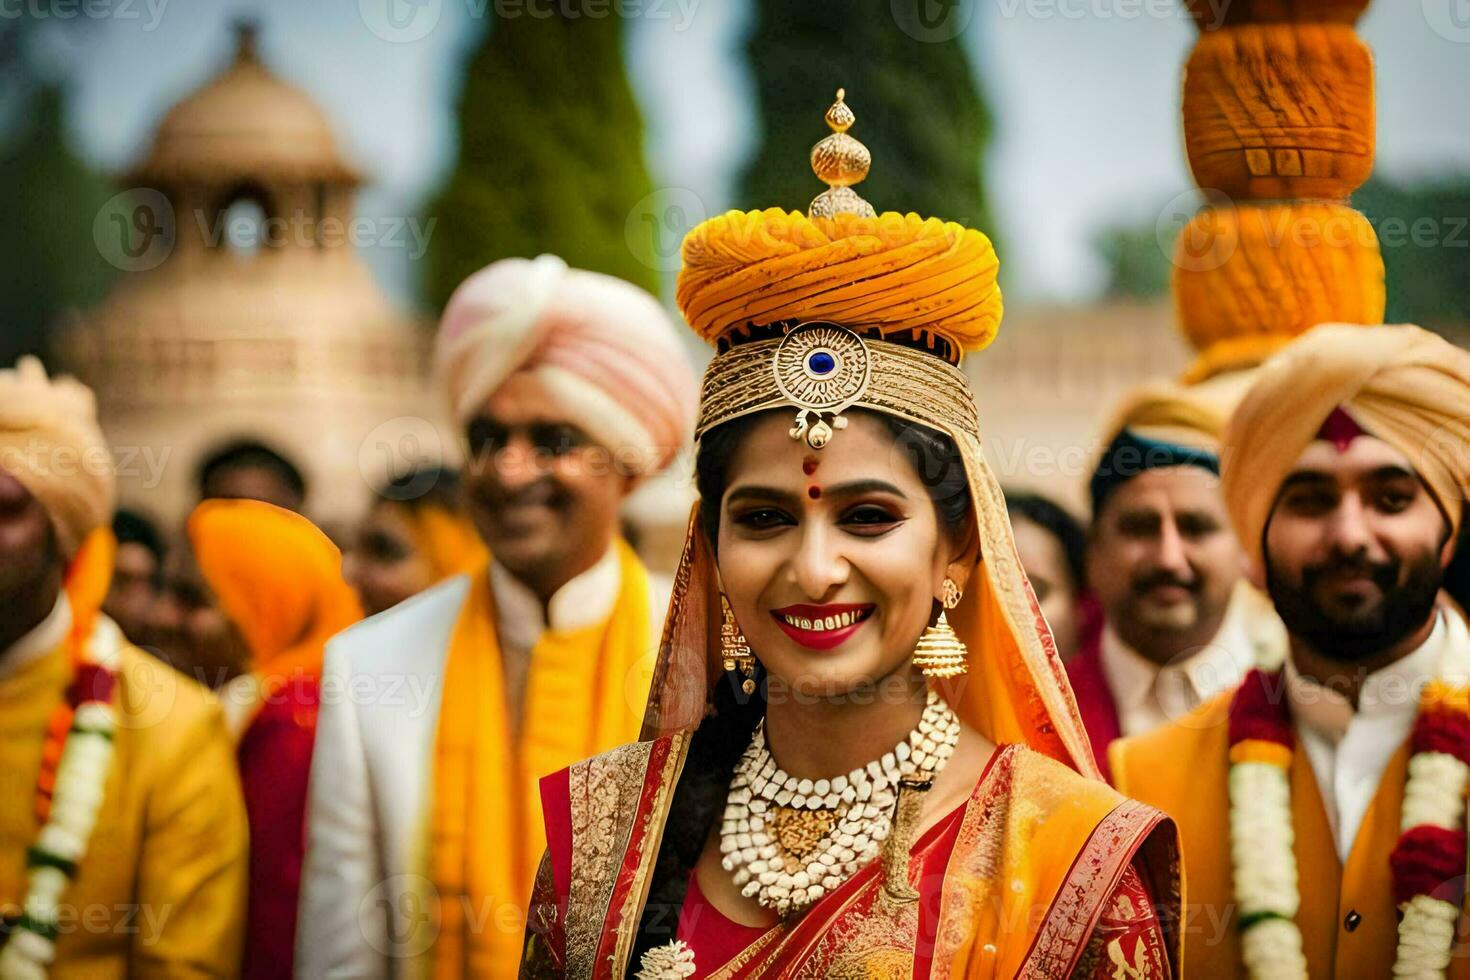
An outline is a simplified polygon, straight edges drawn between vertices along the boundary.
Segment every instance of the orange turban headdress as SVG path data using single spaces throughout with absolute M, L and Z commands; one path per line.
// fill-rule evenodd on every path
M 1315 327 L 1266 363 L 1227 425 L 1222 456 L 1222 488 L 1233 523 L 1249 557 L 1261 563 L 1263 537 L 1281 485 L 1334 410 L 1340 410 L 1367 433 L 1392 445 L 1407 457 L 1454 527 L 1458 529 L 1470 476 L 1470 354 L 1434 334 L 1412 325 L 1368 327 L 1332 324 Z
M 75 557 L 89 533 L 110 523 L 114 507 L 115 479 L 112 455 L 98 423 L 95 397 L 90 389 L 68 377 L 49 379 L 39 359 L 23 356 L 13 369 L 0 370 L 0 468 L 15 478 L 42 504 L 52 521 L 62 555 L 68 561 Z
M 869 151 L 846 131 L 854 120 L 840 90 L 825 119 L 832 132 L 812 149 L 812 168 L 829 189 L 818 195 L 805 215 L 776 209 L 725 214 L 697 226 L 685 239 L 677 302 L 696 333 L 718 349 L 704 376 L 695 438 L 738 418 L 768 411 L 794 413 L 791 435 L 818 451 L 841 436 L 847 409 L 860 408 L 924 425 L 953 440 L 964 462 L 974 519 L 976 568 L 949 620 L 969 651 L 967 680 L 944 691 L 962 717 L 993 741 L 1026 744 L 1088 775 L 1097 775 L 1094 757 L 1050 635 L 1017 557 L 1002 494 L 982 452 L 978 412 L 967 378 L 958 368 L 964 354 L 984 348 L 996 335 L 1002 312 L 997 256 L 985 234 L 954 223 L 895 213 L 879 214 L 851 189 L 868 173 Z M 714 556 L 695 513 L 682 556 L 644 728 L 649 737 L 698 724 L 722 666 L 717 643 L 720 608 Z
M 355 594 L 342 577 L 341 553 L 325 534 L 303 516 L 257 500 L 205 500 L 191 513 L 186 526 L 202 577 L 243 636 L 252 658 L 252 672 L 280 683 L 294 675 L 320 676 L 325 641 L 361 618 L 362 612 Z

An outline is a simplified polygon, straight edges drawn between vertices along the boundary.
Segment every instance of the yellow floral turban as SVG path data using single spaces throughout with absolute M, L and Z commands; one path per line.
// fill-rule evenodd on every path
M 50 515 L 62 555 L 70 562 L 90 532 L 110 522 L 114 506 L 115 480 L 113 458 L 98 423 L 93 391 L 71 378 L 49 379 L 43 365 L 34 357 L 22 357 L 13 369 L 0 370 L 0 469 L 17 479 L 42 505 Z
M 1221 489 L 1246 554 L 1260 564 L 1263 536 L 1280 487 L 1299 457 L 1334 410 L 1339 408 L 1365 431 L 1395 447 L 1408 458 L 1455 528 L 1460 524 L 1465 492 L 1470 483 L 1470 355 L 1434 334 L 1412 325 L 1369 327 L 1333 324 L 1315 327 L 1266 363 L 1230 420 L 1223 441 Z
M 997 282 L 998 260 L 990 241 L 982 232 L 942 220 L 892 212 L 869 216 L 846 213 L 811 217 L 777 208 L 748 212 L 732 211 L 698 225 L 685 239 L 676 299 L 692 329 L 711 344 L 730 329 L 786 321 L 822 320 L 876 327 L 884 334 L 921 330 L 947 338 L 963 351 L 981 350 L 994 338 L 1002 316 L 1002 296 Z

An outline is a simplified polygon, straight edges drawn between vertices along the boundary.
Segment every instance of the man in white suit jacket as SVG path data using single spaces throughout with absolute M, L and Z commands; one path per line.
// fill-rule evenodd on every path
M 466 504 L 494 559 L 482 571 L 455 577 L 344 632 L 328 644 L 312 775 L 296 964 L 302 978 L 423 976 L 451 963 L 458 976 L 514 976 L 531 877 L 542 850 L 538 777 L 636 736 L 669 590 L 650 578 L 618 534 L 619 505 L 642 480 L 666 467 L 687 438 L 694 412 L 693 378 L 673 325 L 653 297 L 611 277 L 569 269 L 555 256 L 498 261 L 461 284 L 444 311 L 436 364 L 467 440 Z M 446 814 L 447 800 L 470 802 Z M 450 793 L 435 780 L 456 780 Z

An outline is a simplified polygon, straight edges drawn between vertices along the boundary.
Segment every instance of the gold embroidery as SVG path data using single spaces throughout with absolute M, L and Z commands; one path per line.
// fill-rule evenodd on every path
M 567 973 L 568 977 L 592 977 L 605 917 L 630 836 L 653 743 L 632 743 L 572 766 L 569 772 L 573 850 L 568 906 L 565 922 Z
M 979 441 L 978 413 L 966 377 L 960 370 L 932 354 L 904 345 L 870 337 L 865 343 L 871 364 L 857 400 L 843 404 L 873 409 L 944 431 L 966 433 Z M 715 426 L 735 418 L 765 410 L 792 406 L 793 402 L 780 388 L 772 368 L 782 338 L 737 344 L 713 357 L 703 379 L 696 439 Z
M 656 792 L 642 816 L 642 827 L 637 839 L 636 864 L 632 881 L 626 891 L 615 927 L 617 938 L 611 958 L 613 975 L 622 975 L 626 970 L 636 936 L 637 924 L 646 901 L 669 807 L 681 773 L 689 741 L 689 733 L 679 732 L 669 737 L 667 751 L 657 777 Z M 638 790 L 641 795 L 643 787 L 640 783 Z
M 1115 968 L 1111 974 L 1112 980 L 1144 980 L 1148 977 L 1146 952 L 1142 941 L 1135 941 L 1133 962 L 1129 962 L 1122 949 L 1121 942 L 1122 937 L 1116 937 L 1108 945 L 1107 950 L 1109 961 Z

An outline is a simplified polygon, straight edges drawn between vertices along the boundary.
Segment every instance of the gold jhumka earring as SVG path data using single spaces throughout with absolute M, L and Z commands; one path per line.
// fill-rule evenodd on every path
M 755 658 L 735 619 L 730 604 L 722 592 L 720 598 L 723 616 L 720 636 L 723 668 L 727 672 L 738 672 L 743 678 L 741 689 L 747 695 L 753 695 L 756 689 L 754 678 Z
M 967 670 L 968 649 L 947 621 L 945 611 L 957 607 L 962 594 L 954 581 L 946 577 L 942 586 L 941 604 L 943 608 L 935 624 L 928 627 L 920 637 L 913 656 L 913 661 L 927 677 L 948 678 L 964 674 Z

